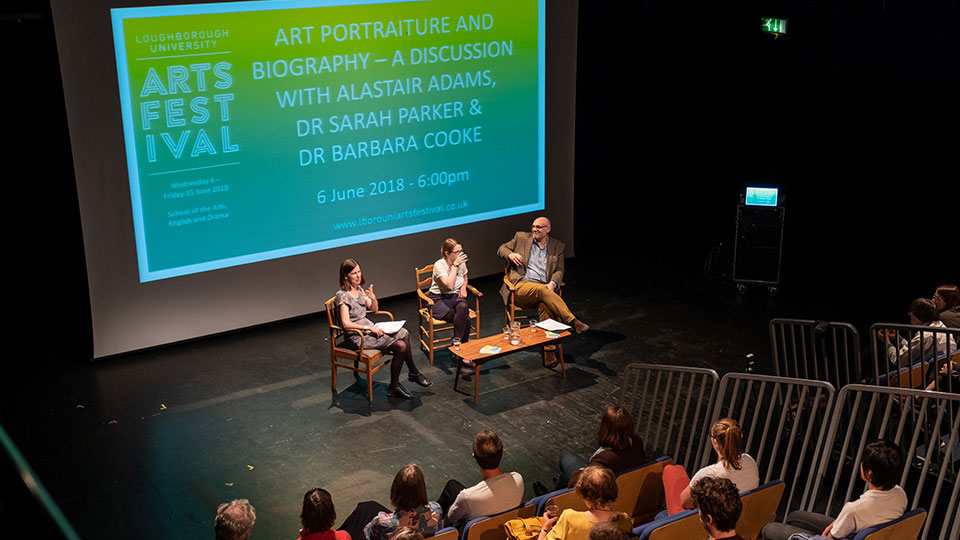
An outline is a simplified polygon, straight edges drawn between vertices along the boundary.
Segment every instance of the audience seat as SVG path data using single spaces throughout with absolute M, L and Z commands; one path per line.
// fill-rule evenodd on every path
M 944 365 L 948 359 L 948 354 L 944 352 L 935 357 L 928 360 L 919 361 L 908 367 L 903 367 L 897 371 L 880 375 L 877 385 L 904 388 L 924 388 L 931 380 L 924 377 L 925 373 L 928 375 L 937 373 L 942 365 Z M 953 362 L 960 362 L 960 350 L 952 352 L 949 356 Z
M 613 507 L 614 511 L 623 512 L 631 516 L 635 524 L 650 521 L 663 504 L 662 472 L 665 466 L 672 464 L 672 458 L 665 456 L 651 462 L 617 474 L 618 498 Z M 561 511 L 568 508 L 579 511 L 586 511 L 586 506 L 572 488 L 566 488 L 536 497 L 526 505 L 535 508 L 536 514 L 542 516 L 548 502 L 556 503 Z
M 923 508 L 917 508 L 906 513 L 898 519 L 861 530 L 854 537 L 847 537 L 841 540 L 915 540 L 920 533 L 927 514 Z M 809 540 L 830 540 L 829 538 L 819 535 L 812 535 Z
M 652 462 L 635 468 L 623 471 L 617 475 L 618 497 L 613 507 L 614 511 L 623 512 L 632 517 L 634 525 L 651 520 L 664 505 L 664 496 L 662 475 L 665 467 L 672 464 L 672 458 L 664 456 Z
M 737 524 L 737 533 L 746 538 L 758 538 L 762 527 L 773 519 L 785 488 L 785 484 L 781 479 L 767 483 L 757 488 L 741 493 L 742 512 Z M 698 511 L 694 509 L 667 516 L 659 515 L 655 521 L 636 527 L 632 532 L 642 540 L 673 539 L 682 540 L 687 539 L 702 540 L 705 534 L 699 518 Z
M 447 527 L 437 531 L 431 538 L 435 540 L 458 540 L 459 536 L 458 530 L 454 527 Z
M 506 521 L 516 518 L 527 518 L 536 516 L 535 507 L 528 504 L 506 512 L 492 516 L 486 516 L 477 518 L 470 521 L 465 525 L 462 536 L 466 540 L 506 540 L 506 533 L 503 526 Z

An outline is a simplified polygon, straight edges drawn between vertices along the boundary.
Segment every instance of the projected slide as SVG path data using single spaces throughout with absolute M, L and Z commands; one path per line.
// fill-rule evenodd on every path
M 224 3 L 113 9 L 112 16 L 128 168 L 141 281 L 149 281 L 543 209 L 544 203 L 544 0 L 425 1 L 356 4 L 335 0 Z

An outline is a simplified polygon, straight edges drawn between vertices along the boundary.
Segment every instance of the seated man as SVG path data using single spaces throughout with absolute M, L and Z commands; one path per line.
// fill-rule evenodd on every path
M 475 518 L 500 513 L 515 508 L 521 504 L 524 491 L 524 485 L 522 477 L 518 472 L 504 473 L 500 470 L 500 462 L 503 455 L 503 445 L 497 434 L 485 428 L 476 435 L 473 445 L 473 457 L 481 471 L 481 482 L 467 489 L 456 480 L 449 480 L 438 501 L 445 512 L 447 526 L 459 526 Z
M 507 279 L 516 286 L 515 301 L 518 307 L 525 309 L 538 308 L 540 320 L 553 319 L 572 326 L 579 335 L 590 327 L 579 320 L 572 314 L 564 301 L 556 291 L 563 279 L 564 267 L 564 243 L 549 237 L 551 222 L 545 217 L 538 217 L 534 221 L 530 232 L 517 232 L 513 239 L 501 245 L 498 250 L 498 255 L 510 263 Z M 555 352 L 547 351 L 544 364 L 551 366 L 557 362 Z M 509 302 L 509 290 L 505 284 L 500 291 L 505 303 Z
M 846 503 L 835 520 L 824 515 L 811 512 L 795 511 L 788 514 L 785 523 L 769 523 L 763 528 L 762 535 L 766 540 L 787 540 L 793 533 L 819 534 L 831 538 L 842 538 L 853 535 L 863 529 L 897 519 L 903 515 L 907 505 L 907 498 L 905 492 L 897 483 L 903 468 L 903 454 L 900 448 L 891 442 L 881 439 L 868 444 L 864 450 L 860 468 L 860 476 L 867 484 L 867 490 L 855 501 Z
M 734 530 L 742 512 L 742 502 L 736 486 L 733 482 L 726 478 L 703 477 L 691 489 L 691 495 L 698 509 L 701 523 L 711 540 L 746 540 Z

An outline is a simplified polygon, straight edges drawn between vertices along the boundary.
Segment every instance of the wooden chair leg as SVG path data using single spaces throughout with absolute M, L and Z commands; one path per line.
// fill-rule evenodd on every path
M 372 374 L 371 370 L 372 366 L 370 362 L 367 362 L 366 367 L 367 381 L 369 401 L 371 402 L 373 401 L 372 390 Z
M 557 350 L 560 362 L 562 375 L 563 378 L 566 379 L 565 368 L 565 362 L 563 353 L 562 344 L 557 343 Z
M 334 392 L 336 390 L 337 378 L 337 367 L 335 361 L 335 357 L 331 363 L 332 376 L 331 377 L 331 387 Z

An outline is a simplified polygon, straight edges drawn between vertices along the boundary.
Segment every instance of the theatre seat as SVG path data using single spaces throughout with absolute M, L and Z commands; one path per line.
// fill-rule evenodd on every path
M 517 508 L 497 515 L 481 517 L 472 520 L 465 525 L 462 537 L 466 540 L 506 540 L 506 532 L 503 526 L 508 520 L 516 518 L 527 518 L 536 516 L 535 508 L 530 505 L 524 505 Z

